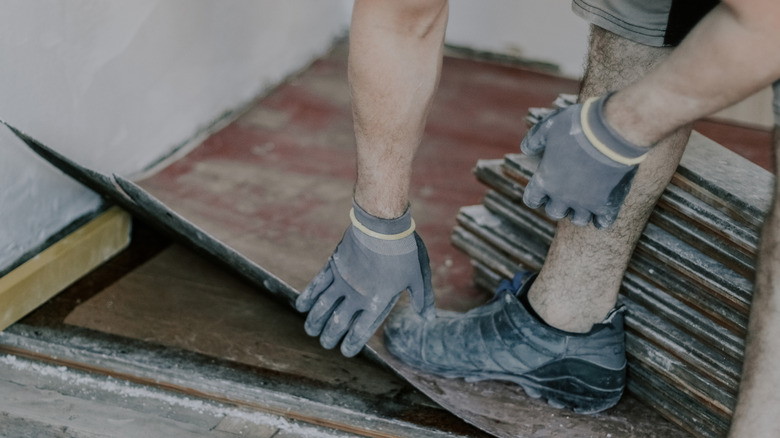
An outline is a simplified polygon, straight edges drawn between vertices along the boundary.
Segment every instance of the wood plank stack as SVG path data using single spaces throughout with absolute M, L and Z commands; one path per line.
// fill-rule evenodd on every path
M 761 223 L 770 206 L 773 177 L 770 173 L 704 137 L 694 132 L 675 176 L 659 201 L 633 255 L 623 281 L 619 301 L 629 309 L 626 319 L 626 343 L 629 366 L 628 390 L 651 405 L 672 421 L 699 437 L 720 437 L 726 435 L 735 403 L 740 377 Z M 531 210 L 522 203 L 523 190 L 538 164 L 538 158 L 511 153 L 503 159 L 478 161 L 475 171 L 478 180 L 489 187 L 482 204 L 461 208 L 452 237 L 454 245 L 468 254 L 475 269 L 475 284 L 492 291 L 502 278 L 510 278 L 519 269 L 537 270 L 541 268 L 555 231 L 555 224 L 546 218 L 542 210 Z M 532 112 L 532 120 L 541 114 Z

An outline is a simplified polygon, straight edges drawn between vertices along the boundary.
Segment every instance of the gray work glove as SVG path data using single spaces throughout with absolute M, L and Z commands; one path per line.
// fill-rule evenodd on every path
M 341 351 L 344 356 L 351 357 L 358 353 L 381 324 L 405 289 L 410 291 L 412 308 L 428 319 L 434 317 L 434 302 L 428 254 L 422 240 L 414 230 L 414 224 L 409 210 L 401 217 L 394 219 L 381 219 L 368 214 L 353 201 L 353 209 L 350 213 L 352 223 L 326 265 L 296 300 L 297 311 L 309 313 L 305 323 L 305 331 L 311 336 L 320 336 L 320 343 L 327 349 L 333 348 L 343 336 Z
M 596 228 L 605 229 L 613 223 L 628 192 L 639 163 L 643 160 L 649 148 L 634 145 L 624 139 L 607 125 L 604 116 L 604 105 L 609 95 L 552 112 L 534 125 L 522 142 L 521 148 L 524 153 L 531 155 L 543 154 L 537 170 L 525 188 L 523 202 L 533 209 L 544 205 L 548 217 L 558 220 L 568 216 L 575 225 L 584 226 L 592 220 Z

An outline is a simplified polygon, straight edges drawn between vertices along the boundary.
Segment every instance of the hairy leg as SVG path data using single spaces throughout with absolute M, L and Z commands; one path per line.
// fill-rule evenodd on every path
M 614 307 L 623 275 L 635 245 L 658 198 L 674 173 L 690 134 L 690 127 L 683 127 L 658 143 L 640 166 L 629 194 L 615 223 L 607 230 L 597 230 L 591 225 L 580 227 L 573 225 L 566 219 L 559 222 L 557 231 L 545 263 L 536 281 L 529 292 L 529 301 L 537 313 L 549 324 L 560 329 L 573 332 L 587 332 L 593 324 L 601 322 L 608 312 Z M 646 74 L 666 58 L 672 49 L 651 47 L 632 42 L 595 26 L 592 30 L 587 66 L 580 94 L 580 100 L 623 88 Z
M 350 36 L 349 73 L 357 147 L 357 161 L 358 173 L 355 191 L 355 201 L 367 212 L 379 217 L 392 218 L 401 216 L 407 208 L 412 161 L 421 139 L 432 99 L 437 86 L 441 68 L 443 42 L 448 16 L 448 0 L 357 0 L 354 4 Z
M 780 384 L 780 344 L 777 340 L 777 334 L 780 330 L 780 204 L 777 200 L 780 189 L 780 180 L 776 180 L 775 195 L 773 206 L 765 222 L 763 230 L 749 324 L 745 356 L 737 406 L 732 421 L 729 437 L 752 437 L 759 438 L 780 436 L 780 424 L 777 419 L 780 412 L 780 393 L 777 388 Z M 777 175 L 780 170 L 778 159 L 780 152 L 780 127 L 776 126 L 774 133 L 775 169 Z

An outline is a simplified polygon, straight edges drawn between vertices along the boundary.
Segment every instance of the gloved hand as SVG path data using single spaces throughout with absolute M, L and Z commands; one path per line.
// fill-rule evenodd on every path
M 545 117 L 531 129 L 521 144 L 522 151 L 529 155 L 544 154 L 534 175 L 525 188 L 523 202 L 532 209 L 544 206 L 549 217 L 558 220 L 569 215 L 572 223 L 582 226 L 586 225 L 592 220 L 597 229 L 607 228 L 613 223 L 628 192 L 639 163 L 644 159 L 649 148 L 634 145 L 624 139 L 607 124 L 604 117 L 604 105 L 609 95 L 590 99 L 583 104 L 576 104 L 553 112 Z
M 310 311 L 304 326 L 310 336 L 320 336 L 320 343 L 327 349 L 333 348 L 343 336 L 341 351 L 344 356 L 351 357 L 359 352 L 386 317 L 404 290 L 409 290 L 413 309 L 428 319 L 434 317 L 434 302 L 428 254 L 422 240 L 414 230 L 414 224 L 409 210 L 402 216 L 396 219 L 381 219 L 368 214 L 353 201 L 353 208 L 350 214 L 352 223 L 326 265 L 296 300 L 296 309 L 301 312 Z

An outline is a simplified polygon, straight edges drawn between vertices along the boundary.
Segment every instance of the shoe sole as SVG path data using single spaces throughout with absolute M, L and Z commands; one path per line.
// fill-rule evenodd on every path
M 438 375 L 445 378 L 462 378 L 467 382 L 475 382 L 489 380 L 507 381 L 519 385 L 529 397 L 536 399 L 542 399 L 555 408 L 569 409 L 578 414 L 595 414 L 615 406 L 624 392 L 625 368 L 609 371 L 608 375 L 601 373 L 600 379 L 610 381 L 615 385 L 611 388 L 607 388 L 595 386 L 575 376 L 569 375 L 538 377 L 548 373 L 550 369 L 576 369 L 586 363 L 577 359 L 565 359 L 522 375 L 499 373 L 476 372 L 462 373 L 440 370 L 432 370 L 428 367 L 407 359 L 401 359 L 409 365 L 426 372 Z M 590 368 L 595 369 L 596 365 L 590 364 Z
M 486 380 L 496 380 L 512 382 L 522 387 L 525 393 L 531 398 L 544 400 L 553 407 L 563 409 L 569 409 L 578 414 L 593 414 L 601 412 L 615 406 L 623 394 L 623 388 L 610 391 L 590 386 L 576 378 L 565 377 L 539 382 L 527 377 L 497 374 L 485 374 L 481 375 L 460 376 L 467 382 L 474 382 Z

